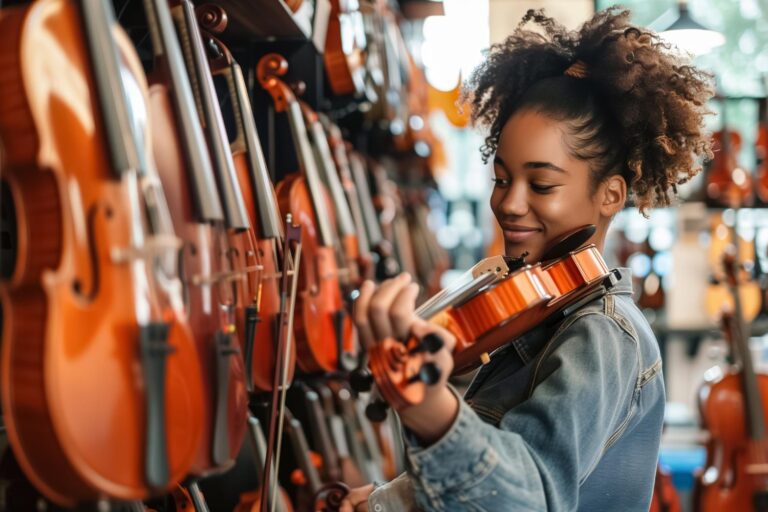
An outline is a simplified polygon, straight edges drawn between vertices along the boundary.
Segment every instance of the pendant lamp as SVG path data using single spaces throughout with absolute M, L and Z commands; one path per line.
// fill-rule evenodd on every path
M 662 39 L 672 44 L 678 48 L 695 56 L 706 54 L 716 47 L 725 44 L 725 38 L 722 33 L 705 27 L 692 18 L 688 9 L 687 0 L 680 0 L 676 9 L 670 9 L 651 24 L 651 28 L 657 31 Z

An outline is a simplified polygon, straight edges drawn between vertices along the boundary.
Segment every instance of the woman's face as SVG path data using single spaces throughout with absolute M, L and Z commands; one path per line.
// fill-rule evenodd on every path
M 501 132 L 493 167 L 495 185 L 491 197 L 491 207 L 503 231 L 506 255 L 516 257 L 528 251 L 527 262 L 539 261 L 548 242 L 574 229 L 587 224 L 594 224 L 599 228 L 591 241 L 601 247 L 609 219 L 604 217 L 605 210 L 601 207 L 603 192 L 601 187 L 593 194 L 590 185 L 590 172 L 587 162 L 573 157 L 569 152 L 565 143 L 566 132 L 563 124 L 537 112 L 523 110 L 516 113 L 507 121 Z

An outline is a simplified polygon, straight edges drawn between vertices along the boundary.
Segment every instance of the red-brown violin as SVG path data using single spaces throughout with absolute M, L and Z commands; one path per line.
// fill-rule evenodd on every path
M 276 191 L 281 212 L 285 214 L 290 213 L 295 221 L 301 224 L 304 255 L 300 268 L 300 290 L 297 299 L 296 331 L 298 364 L 306 372 L 331 371 L 354 368 L 357 359 L 351 321 L 343 307 L 338 269 L 333 241 L 333 228 L 329 224 L 328 204 L 308 139 L 300 106 L 292 91 L 280 78 L 287 72 L 288 64 L 284 57 L 275 53 L 262 56 L 257 66 L 257 77 L 263 88 L 271 95 L 276 111 L 288 113 L 290 124 L 302 171 L 288 176 L 277 185 Z
M 293 272 L 293 268 L 283 269 L 279 263 L 284 250 L 284 233 L 275 194 L 256 129 L 247 89 L 241 68 L 223 43 L 212 36 L 205 37 L 219 53 L 212 60 L 213 73 L 226 79 L 235 119 L 236 135 L 231 145 L 238 182 L 243 192 L 244 201 L 255 236 L 255 242 L 262 268 L 257 301 L 246 308 L 244 331 L 244 355 L 248 367 L 249 382 L 255 392 L 271 392 L 275 373 L 278 319 L 281 309 L 279 285 L 283 270 Z M 292 382 L 297 354 L 292 350 L 289 355 L 287 381 Z M 226 18 L 220 15 L 217 19 Z
M 237 180 L 216 92 L 194 9 L 190 0 L 179 0 L 171 11 L 185 52 L 186 67 L 199 108 L 199 117 L 209 152 L 213 173 L 223 212 L 224 221 L 213 221 L 216 235 L 214 249 L 220 251 L 216 258 L 227 263 L 227 269 L 211 277 L 217 284 L 221 301 L 216 307 L 228 322 L 226 328 L 216 333 L 212 339 L 203 340 L 198 349 L 207 387 L 210 421 L 206 429 L 211 441 L 202 447 L 193 470 L 194 475 L 202 475 L 215 468 L 223 469 L 233 464 L 245 436 L 248 400 L 244 361 L 240 347 L 244 346 L 246 308 L 254 302 L 258 286 L 258 277 L 261 267 L 253 242 L 253 235 L 244 205 L 243 194 Z

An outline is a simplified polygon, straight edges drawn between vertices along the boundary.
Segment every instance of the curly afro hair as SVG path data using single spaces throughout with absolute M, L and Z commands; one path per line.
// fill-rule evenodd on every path
M 485 162 L 495 153 L 504 124 L 517 111 L 531 109 L 566 124 L 568 147 L 574 156 L 589 162 L 595 186 L 608 176 L 619 174 L 626 180 L 635 204 L 644 214 L 649 207 L 668 205 L 678 187 L 701 170 L 701 157 L 712 158 L 709 136 L 704 131 L 704 116 L 710 113 L 705 104 L 713 94 L 712 76 L 690 65 L 654 32 L 629 24 L 629 11 L 614 7 L 597 13 L 577 31 L 569 31 L 539 10 L 529 10 L 513 33 L 503 43 L 492 46 L 486 61 L 473 73 L 465 87 L 465 94 L 472 107 L 472 120 L 477 124 L 490 130 L 481 151 Z M 586 66 L 586 76 L 564 72 L 578 60 Z M 538 32 L 527 29 L 528 22 L 539 26 Z

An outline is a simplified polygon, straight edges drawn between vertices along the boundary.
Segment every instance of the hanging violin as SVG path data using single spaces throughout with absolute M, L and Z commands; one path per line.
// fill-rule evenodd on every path
M 223 225 L 224 217 L 212 166 L 172 17 L 166 0 L 144 0 L 155 59 L 152 85 L 150 89 L 152 119 L 158 127 L 158 143 L 154 145 L 160 176 L 168 192 L 172 219 L 184 242 L 181 254 L 181 267 L 186 288 L 186 304 L 196 342 L 200 367 L 205 380 L 201 402 L 204 408 L 203 439 L 192 472 L 201 475 L 231 466 L 242 439 L 243 429 L 237 425 L 244 422 L 247 402 L 243 377 L 243 362 L 240 354 L 233 350 L 235 298 L 231 286 L 232 267 L 226 257 L 227 235 Z
M 279 283 L 283 271 L 294 272 L 293 268 L 282 269 L 279 263 L 281 256 L 286 250 L 284 232 L 275 194 L 256 129 L 247 89 L 242 70 L 227 47 L 215 37 L 205 35 L 209 47 L 218 51 L 211 61 L 213 74 L 226 78 L 235 119 L 236 135 L 231 145 L 238 182 L 242 190 L 246 208 L 255 236 L 255 244 L 262 267 L 256 303 L 246 307 L 244 333 L 248 379 L 255 392 L 271 392 L 275 372 L 278 318 L 281 313 Z M 293 350 L 289 356 L 287 382 L 292 382 L 296 355 Z M 208 5 L 207 12 L 215 6 Z M 216 19 L 226 19 L 223 15 Z
M 697 491 L 698 509 L 704 512 L 728 510 L 751 510 L 762 512 L 768 511 L 768 447 L 766 427 L 768 404 L 768 377 L 756 374 L 749 345 L 747 326 L 744 320 L 740 295 L 738 291 L 738 253 L 732 246 L 723 256 L 723 263 L 733 300 L 733 311 L 724 311 L 722 318 L 724 333 L 740 363 L 740 367 L 707 384 L 700 405 L 702 421 L 709 433 L 707 466 L 700 479 Z
M 5 152 L 4 178 L 10 188 L 19 228 L 17 264 L 10 279 L 0 285 L 3 306 L 2 407 L 11 446 L 28 478 L 51 500 L 65 507 L 110 497 L 127 500 L 142 499 L 170 488 L 187 474 L 199 447 L 203 414 L 198 397 L 203 393 L 194 340 L 186 322 L 176 264 L 179 246 L 153 161 L 146 81 L 136 52 L 115 21 L 111 3 L 98 0 L 75 2 L 51 0 L 0 10 L 0 36 L 7 61 L 0 84 L 0 130 Z
M 262 56 L 257 66 L 257 76 L 261 85 L 272 97 L 276 111 L 287 113 L 302 172 L 290 175 L 277 185 L 276 191 L 281 212 L 291 214 L 303 227 L 302 241 L 305 253 L 300 270 L 300 291 L 297 300 L 298 312 L 296 326 L 298 364 L 305 372 L 348 370 L 355 367 L 357 359 L 351 320 L 344 309 L 339 281 L 339 275 L 333 240 L 333 228 L 329 224 L 328 204 L 310 146 L 300 106 L 292 91 L 280 78 L 287 72 L 288 64 L 284 57 L 275 53 Z
M 758 104 L 758 130 L 755 144 L 756 160 L 757 164 L 756 169 L 756 191 L 759 198 L 762 202 L 768 204 L 768 99 L 762 97 Z
M 706 182 L 706 196 L 717 205 L 734 208 L 741 206 L 750 206 L 753 201 L 753 182 L 752 177 L 748 170 L 738 164 L 737 155 L 741 148 L 742 138 L 738 132 L 728 129 L 726 121 L 727 104 L 723 103 L 721 116 L 723 129 L 713 134 L 714 143 L 713 148 L 715 156 L 709 165 Z

